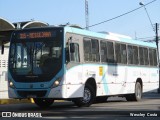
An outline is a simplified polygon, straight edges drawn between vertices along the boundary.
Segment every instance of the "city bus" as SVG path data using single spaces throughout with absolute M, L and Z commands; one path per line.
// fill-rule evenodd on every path
M 98 33 L 71 26 L 48 26 L 50 27 L 33 28 L 21 30 L 17 30 L 12 33 L 10 46 L 8 68 L 8 81 L 9 97 L 17 99 L 33 98 L 35 103 L 40 107 L 50 107 L 55 100 L 68 100 L 74 102 L 78 107 L 89 106 L 95 102 L 105 102 L 109 96 L 120 96 L 125 97 L 129 101 L 140 101 L 142 97 L 142 92 L 150 92 L 156 90 L 159 85 L 159 77 L 156 46 L 154 43 L 150 43 L 134 40 L 130 37 L 111 33 Z

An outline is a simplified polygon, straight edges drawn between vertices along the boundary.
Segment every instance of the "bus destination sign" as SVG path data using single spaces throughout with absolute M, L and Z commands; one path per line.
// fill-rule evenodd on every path
M 18 38 L 21 39 L 29 39 L 42 38 L 49 38 L 53 36 L 55 36 L 55 32 L 46 31 L 43 31 L 39 32 L 27 32 L 19 33 Z

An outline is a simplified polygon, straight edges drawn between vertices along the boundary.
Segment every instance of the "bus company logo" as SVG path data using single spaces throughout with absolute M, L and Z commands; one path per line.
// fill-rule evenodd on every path
M 2 117 L 15 117 L 16 119 L 16 117 L 20 118 L 21 117 L 22 118 L 27 117 L 34 118 L 38 118 L 42 117 L 41 113 L 23 113 L 9 112 L 2 112 Z
M 2 117 L 11 117 L 11 112 L 2 112 Z

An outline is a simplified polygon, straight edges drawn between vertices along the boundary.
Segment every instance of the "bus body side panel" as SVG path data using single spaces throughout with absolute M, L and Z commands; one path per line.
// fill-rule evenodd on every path
M 126 85 L 124 84 L 126 88 L 126 91 L 121 93 L 125 94 L 134 93 L 135 91 L 135 86 L 136 82 L 138 79 L 142 80 L 142 87 L 143 91 L 141 92 L 151 92 L 152 90 L 156 90 L 157 92 L 158 84 L 158 75 L 157 70 L 159 69 L 153 68 L 149 68 L 142 66 L 137 67 L 133 66 L 128 66 L 127 69 L 127 76 Z
M 115 90 L 111 89 L 114 88 L 115 88 L 115 76 L 113 75 L 115 72 L 115 66 L 113 65 L 108 65 L 102 64 L 104 65 L 92 65 L 95 67 L 89 67 L 85 66 L 84 69 L 87 74 L 86 75 L 88 74 L 89 75 L 95 72 L 96 74 L 95 81 L 96 79 L 97 87 L 97 96 L 113 95 L 115 94 Z M 91 64 L 90 66 L 92 66 Z
M 158 68 L 152 67 L 148 68 L 148 70 L 150 72 L 147 73 L 149 77 L 149 81 L 148 81 L 144 84 L 144 88 L 145 87 L 143 92 L 157 92 L 157 90 L 159 86 L 159 73 Z
M 150 70 L 149 69 L 151 68 L 144 67 L 140 67 L 140 78 L 142 79 L 143 85 L 143 92 L 146 92 L 151 90 L 149 86 L 148 87 L 148 83 L 150 83 L 150 81 L 149 76 L 150 78 L 149 74 L 150 76 Z
M 115 67 L 116 71 L 114 74 L 115 78 L 115 82 L 116 80 L 115 85 L 116 83 L 115 89 L 116 87 L 115 92 L 117 94 L 123 94 L 127 93 L 127 89 L 131 87 L 129 87 L 127 86 L 131 84 L 126 85 L 127 83 L 132 81 L 132 79 L 128 80 L 127 79 L 128 69 L 127 71 L 128 67 L 124 65 L 119 65 L 118 63 Z
M 58 99 L 62 98 L 66 98 L 66 94 L 65 93 L 66 89 L 66 85 L 61 85 L 57 87 L 51 89 L 48 96 L 46 97 L 49 98 L 60 98 Z
M 83 97 L 84 85 L 85 81 L 83 81 L 82 74 L 82 65 L 79 65 L 75 66 L 71 68 L 68 70 L 67 69 L 66 76 L 66 97 L 69 98 Z

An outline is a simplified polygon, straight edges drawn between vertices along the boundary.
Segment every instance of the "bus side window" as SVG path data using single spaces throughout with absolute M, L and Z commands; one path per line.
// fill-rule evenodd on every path
M 125 44 L 121 44 L 121 51 L 120 49 L 121 55 L 121 63 L 126 64 L 127 62 L 127 56 L 126 45 Z
M 116 62 L 119 63 L 126 64 L 127 62 L 127 58 L 126 45 L 125 44 L 115 43 L 115 50 L 116 58 Z
M 114 46 L 113 42 L 107 42 L 107 62 L 110 63 L 114 63 L 115 62 L 114 57 Z
M 150 66 L 157 66 L 157 59 L 156 50 L 153 49 L 149 49 L 149 54 L 150 62 Z
M 143 49 L 142 47 L 139 47 L 139 55 L 140 65 L 144 65 L 144 57 L 143 52 L 144 54 Z
M 153 52 L 154 62 L 154 66 L 157 66 L 157 52 L 154 48 Z
M 116 60 L 117 63 L 121 63 L 121 48 L 119 43 L 115 43 L 115 48 Z
M 95 62 L 99 62 L 100 59 L 99 54 L 99 44 L 98 40 L 94 39 L 91 40 L 92 52 L 92 61 Z
M 149 64 L 148 57 L 148 49 L 146 48 L 143 49 L 144 55 L 144 61 L 145 63 L 143 64 L 148 65 Z
M 101 51 L 100 52 L 101 58 L 101 62 L 107 62 L 107 49 L 106 42 L 102 41 L 100 43 Z
M 128 45 L 128 64 L 133 64 L 133 50 L 131 45 Z
M 139 64 L 138 57 L 138 47 L 137 46 L 133 46 L 133 64 L 139 65 L 137 64 Z
M 71 58 L 70 56 L 71 61 L 78 62 L 80 62 L 79 55 L 79 45 L 76 43 L 70 43 L 70 47 L 72 46 L 73 47 L 72 50 L 73 48 L 75 49 L 71 51 L 73 52 L 70 52 L 70 54 Z M 72 48 L 70 48 L 70 49 L 71 49 Z
M 153 66 L 154 62 L 153 57 L 153 50 L 151 49 L 149 49 L 149 55 L 150 61 L 149 59 L 150 65 L 151 66 Z
M 138 57 L 138 48 L 139 47 L 135 46 L 128 45 L 128 64 L 132 64 L 137 65 L 139 64 Z M 143 55 L 142 53 L 142 58 L 144 58 Z M 143 53 L 143 50 L 142 51 Z
M 91 43 L 90 39 L 84 39 L 83 42 L 84 56 L 84 61 L 92 61 L 91 47 Z

